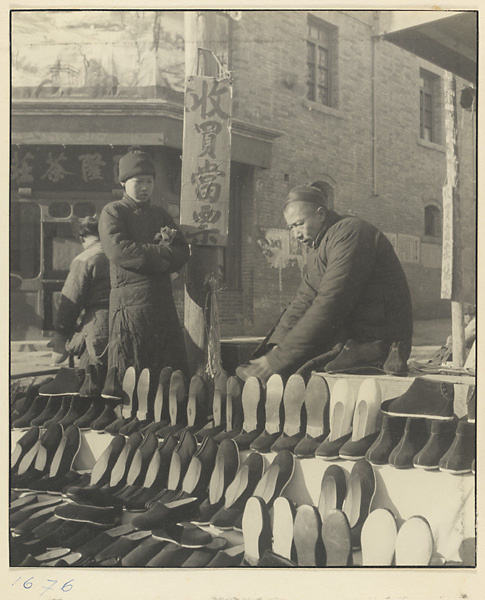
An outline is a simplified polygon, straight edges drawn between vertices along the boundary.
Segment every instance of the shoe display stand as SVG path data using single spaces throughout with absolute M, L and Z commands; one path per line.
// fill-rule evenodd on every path
M 471 473 L 458 476 L 436 470 L 430 471 L 418 468 L 400 469 L 387 465 L 373 467 L 375 478 L 375 490 L 370 507 L 371 511 L 380 508 L 389 509 L 394 515 L 399 526 L 412 517 L 418 515 L 425 518 L 430 525 L 434 541 L 433 560 L 431 564 L 437 565 L 460 560 L 459 550 L 464 541 L 475 538 L 475 476 Z M 298 506 L 305 504 L 318 506 L 323 475 L 329 466 L 336 463 L 343 469 L 348 483 L 350 473 L 356 462 L 352 460 L 326 460 L 319 458 L 296 458 L 293 476 L 281 495 L 292 501 Z M 111 434 L 82 431 L 80 448 L 73 465 L 74 470 L 89 472 L 113 439 Z M 438 376 L 430 375 L 425 378 L 444 380 L 455 384 L 455 412 L 458 417 L 466 415 L 466 398 L 470 386 L 475 384 L 474 377 Z M 378 380 L 383 400 L 393 398 L 405 392 L 414 381 L 414 377 L 379 376 Z M 353 375 L 331 375 L 322 372 L 330 391 L 339 379 L 346 378 L 356 393 L 367 376 Z M 238 530 L 216 532 L 228 540 L 229 546 L 237 546 L 243 542 L 243 534 Z M 26 431 L 12 430 L 11 443 L 13 448 Z M 278 454 L 272 452 L 263 454 L 267 468 Z M 362 564 L 360 551 L 353 551 L 353 566 Z M 136 514 L 125 511 L 121 523 L 130 523 Z M 243 449 L 240 453 L 241 464 L 253 451 Z

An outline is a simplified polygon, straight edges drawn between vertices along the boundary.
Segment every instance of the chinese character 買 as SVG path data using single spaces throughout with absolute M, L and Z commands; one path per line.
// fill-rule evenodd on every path
M 219 177 L 225 177 L 225 173 L 219 169 L 219 165 L 206 159 L 204 166 L 199 166 L 196 173 L 192 173 L 191 178 L 191 183 L 195 186 L 197 199 L 201 201 L 216 202 L 219 200 L 221 192 L 221 185 L 215 181 Z
M 207 155 L 214 159 L 217 157 L 215 155 L 217 134 L 221 131 L 222 127 L 221 123 L 214 121 L 207 121 L 200 124 L 195 124 L 196 132 L 202 135 L 202 151 L 199 157 L 202 157 Z
M 27 162 L 34 159 L 34 156 L 28 151 L 23 157 L 19 157 L 19 152 L 14 152 L 12 157 L 11 170 L 11 175 L 12 181 L 16 181 L 18 184 L 34 182 L 33 176 L 31 175 L 33 167 Z
M 64 169 L 60 162 L 68 159 L 62 152 L 57 158 L 53 158 L 52 153 L 49 151 L 48 156 L 46 161 L 49 166 L 46 172 L 42 175 L 41 179 L 47 178 L 51 181 L 55 183 L 63 179 L 67 175 L 74 174 Z
M 103 179 L 101 172 L 101 167 L 107 164 L 102 159 L 101 154 L 97 153 L 91 154 L 85 154 L 78 157 L 81 162 L 82 174 L 84 182 L 85 181 L 99 180 Z
M 210 224 L 215 224 L 220 219 L 221 215 L 221 211 L 215 209 L 210 205 L 203 205 L 199 213 L 195 211 L 193 213 L 193 218 L 194 222 L 198 224 L 201 229 L 207 229 Z
M 224 86 L 219 87 L 220 82 L 216 80 L 212 81 L 212 86 L 209 91 L 209 82 L 206 80 L 202 80 L 202 85 L 201 96 L 198 95 L 196 90 L 188 87 L 187 90 L 187 109 L 191 112 L 200 109 L 202 118 L 204 119 L 216 116 L 217 115 L 222 119 L 230 119 L 230 114 L 226 113 L 221 106 L 221 102 L 224 94 L 228 93 L 230 89 L 226 81 Z M 188 106 L 188 97 L 192 98 L 193 102 L 191 107 Z M 211 105 L 208 107 L 208 102 Z

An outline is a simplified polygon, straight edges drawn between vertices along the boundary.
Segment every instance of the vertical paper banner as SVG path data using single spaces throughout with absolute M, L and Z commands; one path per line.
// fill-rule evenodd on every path
M 218 79 L 213 77 L 191 76 L 187 79 L 185 101 L 181 202 L 181 227 L 188 242 L 200 245 L 226 246 L 228 235 L 230 182 L 231 138 L 232 87 L 229 79 Z

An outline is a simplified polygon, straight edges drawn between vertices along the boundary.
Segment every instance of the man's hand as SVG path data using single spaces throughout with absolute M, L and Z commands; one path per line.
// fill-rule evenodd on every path
M 253 360 L 250 360 L 249 364 L 237 366 L 236 373 L 239 378 L 245 381 L 251 376 L 255 376 L 259 378 L 264 385 L 274 372 L 269 365 L 266 355 L 265 355 Z
M 68 337 L 57 332 L 47 345 L 47 347 L 52 348 L 53 354 L 54 364 L 59 364 L 65 361 L 68 357 L 69 353 L 66 349 L 66 342 L 68 341 Z
M 174 238 L 177 233 L 177 230 L 166 226 L 160 229 L 160 232 L 155 235 L 155 241 L 162 245 L 169 246 L 172 242 Z

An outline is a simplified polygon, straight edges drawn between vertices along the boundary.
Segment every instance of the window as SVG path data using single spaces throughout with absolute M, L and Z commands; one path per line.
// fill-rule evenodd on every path
M 41 212 L 40 208 L 37 204 L 29 202 L 12 202 L 11 209 L 11 234 L 10 257 L 10 271 L 21 276 L 24 279 L 34 279 L 40 274 L 40 243 L 41 221 Z
M 441 238 L 442 234 L 441 211 L 437 206 L 433 205 L 428 205 L 425 207 L 424 224 L 424 235 L 437 238 Z
M 420 76 L 421 80 L 420 89 L 420 138 L 429 142 L 440 143 L 440 103 L 441 99 L 440 88 L 440 77 L 423 69 L 420 69 Z
M 336 106 L 336 75 L 335 71 L 336 65 L 336 28 L 327 24 L 319 19 L 309 16 L 308 20 L 307 43 L 307 99 L 314 102 L 328 106 Z

